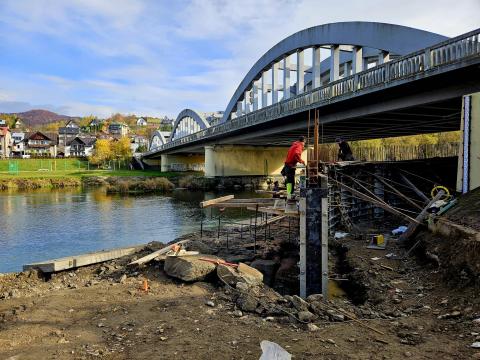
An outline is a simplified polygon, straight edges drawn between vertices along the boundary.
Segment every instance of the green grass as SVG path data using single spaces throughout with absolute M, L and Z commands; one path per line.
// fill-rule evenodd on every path
M 80 161 L 76 159 L 15 159 L 11 161 L 18 164 L 19 172 L 13 174 L 9 173 L 9 160 L 0 160 L 0 179 L 33 178 L 46 178 L 44 179 L 73 177 L 80 178 L 94 176 L 129 177 L 139 176 L 156 177 L 169 177 L 178 176 L 180 173 L 168 172 L 163 172 L 152 170 L 143 171 L 139 170 L 87 170 L 88 165 L 86 161 Z

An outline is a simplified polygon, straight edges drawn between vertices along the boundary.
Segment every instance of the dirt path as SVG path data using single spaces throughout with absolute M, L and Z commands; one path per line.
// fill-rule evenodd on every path
M 480 318 L 480 297 L 474 288 L 454 289 L 443 286 L 437 269 L 418 265 L 413 260 L 402 262 L 385 259 L 385 252 L 366 249 L 363 241 L 345 240 L 341 243 L 350 249 L 340 257 L 338 249 L 332 258 L 347 264 L 343 273 L 337 267 L 338 276 L 354 278 L 358 286 L 348 289 L 351 300 L 344 297 L 331 299 L 330 306 L 355 314 L 363 322 L 385 333 L 380 335 L 351 321 L 333 321 L 330 313 L 321 314 L 314 322 L 319 329 L 310 332 L 306 326 L 283 314 L 274 315 L 239 312 L 229 292 L 218 283 L 204 283 L 184 284 L 166 277 L 161 263 L 154 263 L 141 269 L 128 269 L 124 266 L 132 257 L 57 274 L 47 281 L 38 277 L 36 272 L 0 275 L 0 359 L 209 359 L 258 359 L 261 353 L 260 342 L 265 339 L 278 343 L 293 355 L 295 359 L 480 359 L 480 352 L 470 347 L 473 342 L 480 341 L 480 325 L 473 320 Z M 356 305 L 351 302 L 353 293 L 368 301 Z M 147 293 L 140 289 L 145 278 L 151 286 Z M 379 264 L 393 268 L 388 270 Z

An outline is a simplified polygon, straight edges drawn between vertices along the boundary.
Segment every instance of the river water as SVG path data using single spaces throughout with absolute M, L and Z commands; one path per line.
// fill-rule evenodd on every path
M 210 217 L 210 210 L 200 210 L 199 201 L 219 196 L 213 193 L 177 190 L 168 195 L 129 196 L 107 195 L 100 189 L 88 191 L 74 190 L 43 191 L 0 193 L 0 273 L 5 272 L 21 271 L 23 264 L 104 249 L 147 243 L 151 241 L 168 242 L 184 234 L 199 230 L 202 217 L 206 220 L 206 226 L 215 226 L 216 221 Z M 244 217 L 233 209 L 229 209 L 226 215 L 236 219 Z M 255 196 L 250 193 L 238 193 L 235 197 L 244 197 Z

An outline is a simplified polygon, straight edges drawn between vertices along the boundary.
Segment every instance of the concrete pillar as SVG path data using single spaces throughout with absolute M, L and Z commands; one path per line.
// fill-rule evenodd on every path
M 461 126 L 462 138 L 459 147 L 459 151 L 457 173 L 457 191 L 464 193 L 480 187 L 480 91 L 463 97 L 462 103 Z
M 178 172 L 185 171 L 204 171 L 205 159 L 204 154 L 173 155 L 161 154 L 161 172 L 178 171 Z
M 272 67 L 272 79 L 271 83 L 272 91 L 272 104 L 274 104 L 278 102 L 278 92 L 279 86 L 278 77 L 279 63 L 275 62 Z
M 252 86 L 253 98 L 253 111 L 255 111 L 259 109 L 258 98 L 258 82 L 256 81 L 254 81 Z
M 244 101 L 244 110 L 245 114 L 249 113 L 250 111 L 250 102 L 251 90 L 247 90 L 246 92 L 245 90 L 244 98 L 243 103 Z
M 288 55 L 284 57 L 283 62 L 283 90 L 283 98 L 284 100 L 290 98 L 290 59 Z
M 285 158 L 288 151 L 288 147 L 275 147 L 255 146 L 233 145 L 219 145 L 215 146 L 205 146 L 205 177 L 212 177 L 235 176 L 261 176 L 280 175 L 280 172 L 284 165 Z M 302 155 L 302 159 L 306 160 L 306 150 Z
M 362 47 L 354 46 L 352 52 L 352 69 L 353 73 L 357 73 L 363 71 L 363 49 Z
M 264 71 L 262 74 L 261 78 L 261 82 L 262 102 L 262 108 L 265 108 L 268 104 L 268 88 L 267 75 L 267 71 Z
M 243 101 L 238 101 L 237 104 L 237 110 L 236 112 L 237 116 L 241 116 L 243 115 L 243 111 L 242 107 L 243 105 Z
M 304 298 L 308 295 L 322 293 L 326 301 L 328 298 L 328 189 L 327 178 L 321 175 L 319 188 L 307 188 L 301 191 L 301 195 L 299 203 L 300 207 L 300 296 Z
M 330 67 L 330 82 L 338 80 L 340 76 L 340 49 L 339 45 L 333 45 L 331 46 Z
M 302 94 L 304 91 L 304 75 L 305 71 L 304 54 L 304 50 L 297 50 L 297 77 L 296 90 L 297 88 L 296 94 Z
M 343 76 L 346 77 L 350 76 L 352 71 L 352 66 L 351 62 L 345 62 L 344 65 L 344 71 Z
M 378 56 L 378 64 L 382 64 L 386 62 L 390 61 L 390 53 L 386 51 L 381 51 Z
M 321 61 L 320 54 L 320 47 L 314 47 L 312 50 L 312 89 L 314 89 L 321 86 L 321 72 L 320 65 Z

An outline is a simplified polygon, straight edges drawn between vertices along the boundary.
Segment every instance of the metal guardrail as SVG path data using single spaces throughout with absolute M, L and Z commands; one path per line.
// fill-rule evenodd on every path
M 273 120 L 281 116 L 287 116 L 304 110 L 303 108 L 314 105 L 319 106 L 325 105 L 336 99 L 350 96 L 361 91 L 365 91 L 397 81 L 406 79 L 480 55 L 480 28 L 473 31 L 445 41 L 430 47 L 385 63 L 314 89 L 291 98 L 211 127 L 169 142 L 144 154 L 144 156 L 170 149 L 175 147 L 207 138 L 220 135 L 254 125 Z

